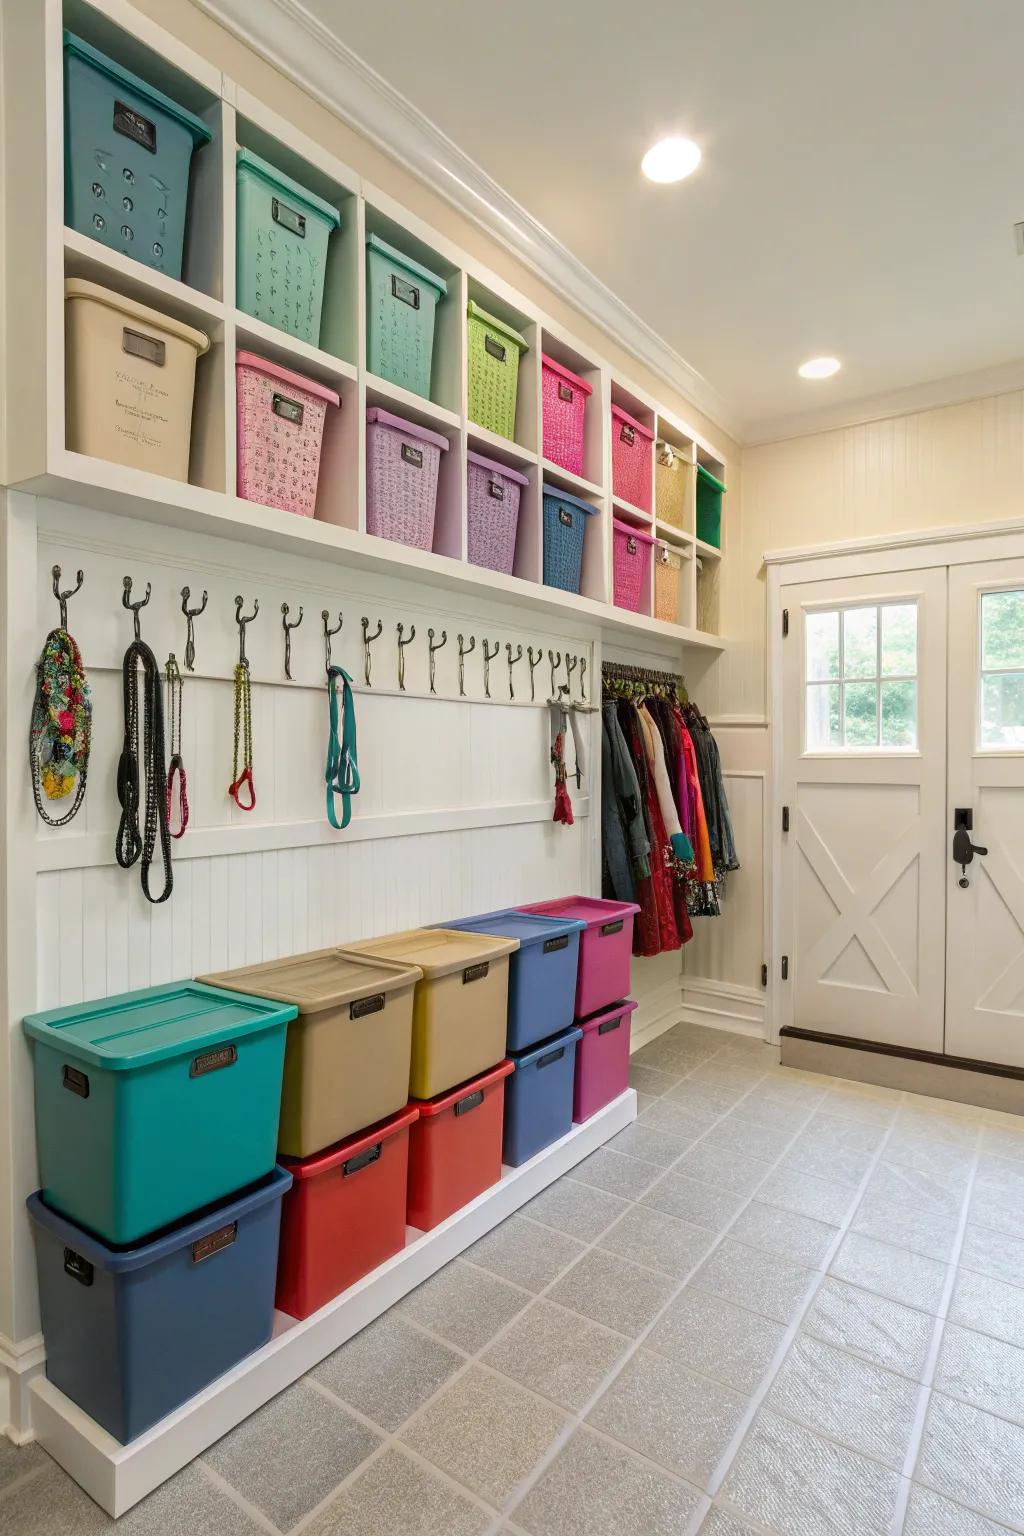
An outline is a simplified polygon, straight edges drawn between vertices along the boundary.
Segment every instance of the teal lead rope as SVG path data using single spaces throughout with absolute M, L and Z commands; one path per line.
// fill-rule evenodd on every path
M 351 797 L 359 792 L 360 784 L 357 757 L 356 720 L 350 677 L 340 666 L 330 666 L 327 673 L 327 683 L 329 699 L 329 730 L 325 771 L 327 816 L 332 828 L 342 830 L 349 825 L 351 818 Z M 339 742 L 339 717 L 337 684 L 340 679 L 342 686 L 342 734 Z M 338 821 L 335 800 L 337 795 L 341 795 L 343 810 L 342 819 Z

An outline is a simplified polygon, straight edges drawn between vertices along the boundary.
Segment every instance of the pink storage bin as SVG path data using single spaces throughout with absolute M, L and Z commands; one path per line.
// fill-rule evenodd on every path
M 337 393 L 316 381 L 245 351 L 236 355 L 237 435 L 237 494 L 241 498 L 308 517 L 315 516 L 323 432 L 327 407 L 337 408 L 341 402 Z
M 578 475 L 583 475 L 584 422 L 587 398 L 592 394 L 592 386 L 550 357 L 542 354 L 543 455 L 546 459 Z
M 366 513 L 368 533 L 425 550 L 432 549 L 440 456 L 449 446 L 447 439 L 435 432 L 377 407 L 367 409 Z
M 651 446 L 654 436 L 652 431 L 616 405 L 612 403 L 612 474 L 614 495 L 646 512 L 651 512 L 652 503 L 653 457 Z
M 577 1124 L 585 1121 L 627 1089 L 630 1049 L 631 1016 L 637 1005 L 636 1001 L 624 1000 L 613 1007 L 577 1022 L 583 1033 L 577 1047 L 575 1065 L 573 1119 Z
M 613 518 L 613 605 L 639 613 L 644 607 L 644 596 L 649 593 L 650 564 L 654 537 L 643 530 Z
M 570 896 L 549 901 L 535 903 L 518 909 L 567 919 L 583 921 L 586 925 L 580 936 L 580 948 L 575 1007 L 577 1020 L 610 1007 L 630 992 L 630 972 L 634 915 L 641 910 L 637 904 L 577 896 Z
M 469 450 L 467 454 L 468 506 L 467 552 L 469 563 L 511 575 L 513 569 L 521 491 L 528 483 L 527 477 L 519 471 Z

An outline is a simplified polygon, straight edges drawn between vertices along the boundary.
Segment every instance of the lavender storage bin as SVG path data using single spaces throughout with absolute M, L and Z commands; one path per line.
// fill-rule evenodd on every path
M 469 450 L 468 455 L 468 560 L 475 565 L 510 574 L 513 570 L 521 491 L 528 483 L 527 477 L 518 471 Z
M 387 538 L 424 550 L 432 549 L 440 456 L 450 445 L 440 434 L 377 407 L 367 410 L 366 506 L 367 530 L 372 535 Z
M 243 350 L 236 356 L 237 423 L 237 490 L 241 498 L 309 517 L 315 516 L 323 432 L 327 409 L 340 406 L 338 394 L 316 381 Z

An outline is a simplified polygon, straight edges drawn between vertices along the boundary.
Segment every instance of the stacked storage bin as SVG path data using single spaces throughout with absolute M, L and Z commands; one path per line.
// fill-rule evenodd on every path
M 327 410 L 340 406 L 339 394 L 315 380 L 242 350 L 236 356 L 237 436 L 237 489 L 239 497 L 308 517 L 315 515 L 323 434 Z
M 370 372 L 425 398 L 430 398 L 434 344 L 436 306 L 448 293 L 445 279 L 371 233 L 367 238 L 367 365 Z
M 547 355 L 542 355 L 542 395 L 543 457 L 582 477 L 584 460 L 584 430 L 586 402 L 592 391 L 592 386 Z
M 294 1022 L 289 1026 L 284 1066 L 278 1147 L 294 1182 L 284 1201 L 277 1294 L 278 1308 L 298 1318 L 307 1317 L 404 1247 L 409 1135 L 417 1110 L 407 1107 L 415 988 L 422 974 L 417 966 L 350 954 L 334 948 L 205 978 L 214 984 L 276 998 L 293 1006 Z
M 467 335 L 468 371 L 468 415 L 471 420 L 510 440 L 514 439 L 520 357 L 528 350 L 528 343 L 520 333 L 470 301 L 468 307 Z
M 366 520 L 368 533 L 429 551 L 433 542 L 441 454 L 449 449 L 449 441 L 440 434 L 378 407 L 367 409 L 366 486 Z
M 237 150 L 237 304 L 240 311 L 319 347 L 329 239 L 341 223 L 338 209 L 249 150 Z
M 25 1018 L 25 1029 L 33 1041 L 37 1140 L 42 1189 L 27 1201 L 35 1230 L 41 1309 L 49 1379 L 122 1444 L 134 1438 L 270 1338 L 282 1200 L 292 1176 L 275 1166 L 286 1027 L 296 1008 L 187 981 Z

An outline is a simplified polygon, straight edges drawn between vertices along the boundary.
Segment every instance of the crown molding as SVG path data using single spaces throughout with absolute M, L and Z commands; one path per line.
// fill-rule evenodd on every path
M 331 111 L 423 181 L 461 213 L 482 228 L 568 302 L 598 324 L 603 331 L 736 441 L 741 441 L 741 427 L 736 414 L 715 388 L 429 119 L 296 0 L 265 0 L 257 7 L 248 0 L 194 0 L 200 8 Z

